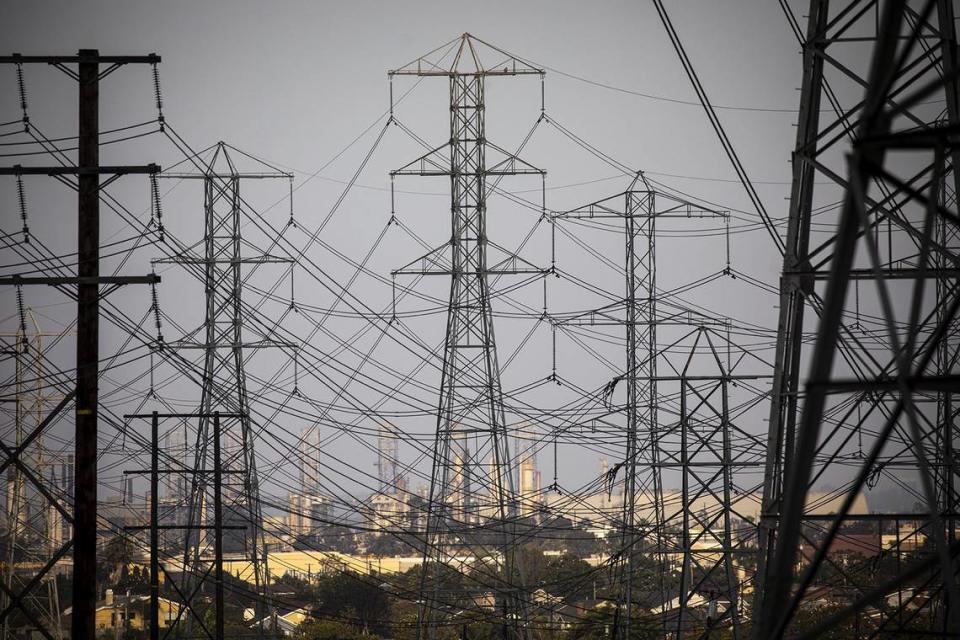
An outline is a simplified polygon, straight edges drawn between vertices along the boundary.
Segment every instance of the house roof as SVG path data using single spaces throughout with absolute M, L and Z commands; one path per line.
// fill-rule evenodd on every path
M 114 596 L 114 601 L 112 605 L 108 605 L 105 600 L 97 601 L 96 610 L 113 609 L 126 605 L 139 604 L 148 604 L 150 599 L 150 595 L 134 594 L 128 596 L 124 594 L 119 594 Z M 161 596 L 158 601 L 165 602 L 175 607 L 180 605 L 174 601 L 168 599 Z M 67 616 L 72 615 L 72 606 L 63 609 L 62 615 Z

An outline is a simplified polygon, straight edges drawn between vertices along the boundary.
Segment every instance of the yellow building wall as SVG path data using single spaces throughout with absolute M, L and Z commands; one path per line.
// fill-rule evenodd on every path
M 335 552 L 303 551 L 269 552 L 267 562 L 271 577 L 275 579 L 290 573 L 299 575 L 320 574 L 349 570 L 363 574 L 375 573 L 394 574 L 401 573 L 421 564 L 422 558 L 418 556 L 412 557 L 388 557 L 347 555 Z M 244 581 L 253 582 L 253 574 L 250 562 L 246 560 L 224 560 L 224 570 Z
M 121 603 L 116 603 L 112 606 L 102 606 L 97 609 L 95 619 L 96 628 L 101 630 L 112 629 L 116 627 L 123 627 L 122 618 L 125 606 Z M 126 607 L 130 619 L 129 628 L 135 630 L 145 630 L 146 618 L 149 614 L 149 601 L 139 601 Z M 167 627 L 169 622 L 175 621 L 179 605 L 162 597 L 159 602 L 159 620 L 161 629 Z
M 97 629 L 113 629 L 116 627 L 122 628 L 125 626 L 122 618 L 124 614 L 124 606 L 122 604 L 111 607 L 102 607 L 97 609 L 95 618 Z M 129 617 L 129 623 L 128 628 L 135 630 L 143 630 L 144 619 L 139 605 L 128 606 L 126 612 Z

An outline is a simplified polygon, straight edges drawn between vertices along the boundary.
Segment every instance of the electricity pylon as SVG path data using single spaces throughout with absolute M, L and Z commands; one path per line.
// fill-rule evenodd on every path
M 14 594 L 29 603 L 29 609 L 41 625 L 37 627 L 57 639 L 62 637 L 59 596 L 56 575 L 45 575 L 42 587 L 22 594 L 24 578 L 17 575 L 17 564 L 46 563 L 62 545 L 64 537 L 62 514 L 24 477 L 24 468 L 13 464 L 7 471 L 5 523 L 6 528 L 4 564 L 1 577 L 3 588 L 0 597 L 0 609 L 6 609 L 11 600 L 10 594 Z M 42 430 L 38 429 L 52 400 L 62 398 L 49 391 L 43 341 L 45 337 L 61 338 L 64 334 L 42 332 L 33 309 L 21 307 L 20 326 L 14 335 L 13 355 L 15 359 L 15 434 L 13 443 L 16 450 L 25 449 L 19 456 L 24 460 L 30 460 L 29 467 L 48 491 L 60 495 L 62 488 L 58 484 L 55 460 L 47 455 Z M 0 638 L 14 637 L 10 615 L 4 617 L 0 626 Z
M 811 635 L 844 623 L 866 635 L 952 634 L 960 627 L 957 524 L 957 393 L 960 388 L 957 309 L 960 304 L 957 275 L 960 252 L 957 207 L 957 128 L 960 124 L 960 90 L 954 4 L 950 0 L 835 3 L 813 0 L 809 5 L 806 35 L 788 12 L 803 49 L 803 76 L 786 248 L 780 294 L 780 317 L 761 523 L 761 549 L 755 591 L 754 638 L 779 637 L 799 630 L 795 614 L 812 587 L 829 586 L 837 592 L 838 609 L 804 630 Z M 881 481 L 911 494 L 914 506 L 888 513 L 855 509 L 859 497 Z M 867 561 L 837 562 L 839 544 L 852 528 L 875 538 L 864 550 Z M 818 482 L 836 485 L 834 514 L 818 515 L 807 497 Z M 815 326 L 817 340 L 811 350 L 803 346 Z M 864 56 L 865 43 L 873 49 L 869 59 Z
M 657 326 L 691 323 L 672 314 L 663 319 L 658 312 L 656 234 L 658 220 L 725 218 L 729 215 L 653 190 L 640 172 L 626 191 L 552 216 L 555 223 L 567 220 L 623 220 L 625 241 L 624 268 L 625 294 L 623 302 L 557 321 L 556 325 L 623 326 L 626 334 L 625 372 L 610 382 L 606 391 L 608 401 L 621 381 L 627 386 L 622 412 L 625 422 L 624 461 L 616 466 L 608 480 L 611 490 L 619 468 L 623 469 L 620 536 L 615 579 L 619 593 L 612 637 L 630 639 L 638 634 L 634 621 L 640 588 L 646 599 L 661 602 L 663 611 L 674 596 L 666 586 L 665 576 L 672 557 L 680 555 L 682 567 L 690 568 L 693 557 L 687 534 L 691 508 L 686 500 L 677 512 L 666 513 L 662 475 L 663 467 L 689 469 L 689 464 L 675 464 L 681 456 L 667 445 L 669 435 L 678 433 L 686 443 L 688 423 L 682 420 L 664 433 L 658 417 L 662 400 L 657 388 L 662 379 L 674 384 L 679 378 L 658 376 L 658 365 L 664 358 L 657 341 Z M 731 489 L 730 460 L 710 461 L 720 469 L 718 487 L 706 481 L 703 488 L 691 494 L 697 497 L 705 493 L 718 496 Z M 731 572 L 729 527 L 725 527 L 719 550 L 714 550 L 723 560 L 708 573 L 726 572 L 722 582 L 726 586 L 734 582 Z M 641 550 L 652 551 L 656 565 L 656 584 L 639 584 L 637 569 Z M 681 592 L 677 595 L 679 631 L 687 631 L 681 627 L 691 598 L 681 582 Z M 739 637 L 735 595 L 727 597 L 733 609 L 722 613 L 734 622 L 734 637 Z M 637 507 L 642 502 L 649 502 L 652 521 L 638 522 Z M 668 533 L 682 525 L 681 542 L 668 541 Z M 730 515 L 730 502 L 720 499 L 721 517 Z M 665 618 L 660 626 L 665 634 L 668 628 Z M 722 415 L 718 418 L 728 430 L 729 425 Z M 724 595 L 734 590 L 725 587 Z M 710 524 L 716 531 L 716 520 Z
M 229 144 L 218 142 L 204 160 L 200 173 L 164 173 L 157 177 L 202 180 L 204 195 L 204 232 L 202 253 L 195 256 L 191 250 L 157 262 L 181 263 L 204 283 L 205 316 L 203 326 L 185 339 L 167 344 L 164 348 L 202 350 L 204 355 L 199 424 L 194 445 L 194 470 L 188 492 L 188 525 L 199 525 L 185 535 L 183 593 L 193 594 L 208 571 L 212 540 L 205 533 L 212 497 L 207 477 L 211 468 L 214 444 L 213 416 L 217 411 L 223 415 L 218 426 L 223 442 L 222 520 L 225 529 L 244 531 L 230 536 L 223 545 L 226 554 L 239 554 L 250 563 L 250 580 L 253 584 L 259 633 L 264 634 L 269 609 L 269 580 L 255 451 L 255 438 L 244 368 L 246 353 L 253 349 L 291 346 L 266 337 L 251 341 L 248 335 L 255 330 L 246 325 L 242 294 L 245 265 L 292 262 L 289 258 L 266 255 L 243 255 L 252 245 L 242 238 L 242 222 L 250 208 L 241 195 L 241 183 L 246 180 L 274 178 L 292 179 L 292 174 L 274 171 L 240 172 L 231 156 Z
M 390 175 L 445 176 L 451 180 L 451 232 L 450 241 L 392 274 L 449 275 L 451 283 L 432 468 L 418 618 L 418 638 L 434 638 L 449 609 L 464 607 L 465 601 L 451 601 L 443 583 L 443 565 L 457 562 L 457 549 L 475 552 L 488 544 L 491 530 L 496 538 L 497 570 L 503 585 L 498 594 L 504 636 L 520 638 L 528 634 L 522 567 L 518 563 L 509 528 L 517 516 L 517 501 L 502 396 L 488 280 L 488 276 L 545 273 L 488 240 L 486 206 L 490 178 L 528 174 L 541 176 L 545 173 L 488 141 L 485 126 L 485 82 L 490 77 L 544 74 L 543 70 L 465 33 L 448 51 L 436 50 L 388 74 L 394 76 L 443 77 L 449 80 L 450 140 L 394 172 Z M 482 498 L 474 483 L 487 488 L 491 523 L 481 522 Z M 495 251 L 505 254 L 502 260 L 489 259 Z M 482 462 L 489 455 L 489 467 Z

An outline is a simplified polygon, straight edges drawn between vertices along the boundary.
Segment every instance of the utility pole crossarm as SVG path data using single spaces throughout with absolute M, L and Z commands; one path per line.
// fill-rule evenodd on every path
M 286 172 L 238 172 L 236 173 L 162 173 L 158 174 L 158 178 L 176 179 L 180 180 L 189 179 L 240 179 L 244 180 L 255 179 L 262 179 L 281 178 L 292 179 L 295 174 Z
M 137 284 L 156 284 L 161 282 L 161 277 L 155 273 L 142 276 L 92 276 L 36 277 L 15 275 L 11 276 L 0 277 L 0 285 L 47 285 L 51 286 L 70 285 L 93 285 L 110 284 L 114 285 Z
M 58 55 L 47 56 L 39 55 L 24 55 L 17 53 L 7 56 L 0 56 L 0 64 L 29 64 L 34 63 L 54 65 L 87 63 L 88 62 L 119 65 L 137 63 L 156 64 L 162 61 L 161 56 L 154 53 L 146 55 L 132 56 L 100 55 L 96 53 L 89 54 L 83 53 L 68 56 Z
M 10 167 L 0 167 L 0 175 L 43 175 L 50 176 L 73 175 L 85 176 L 92 175 L 117 175 L 140 174 L 157 174 L 162 170 L 158 164 L 151 164 L 145 165 L 134 165 L 114 166 L 110 165 L 90 166 L 51 166 L 47 167 L 14 165 Z

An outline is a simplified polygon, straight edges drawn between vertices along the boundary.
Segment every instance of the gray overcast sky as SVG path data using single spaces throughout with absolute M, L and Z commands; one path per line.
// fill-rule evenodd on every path
M 675 188 L 734 209 L 749 211 L 749 204 L 700 107 L 652 6 L 645 2 L 4 2 L 0 50 L 30 54 L 68 53 L 91 46 L 113 54 L 161 53 L 161 77 L 167 121 L 196 149 L 221 139 L 297 173 L 298 185 L 386 111 L 388 91 L 386 73 L 466 31 L 547 69 L 546 112 L 610 156 Z M 778 5 L 760 0 L 717 1 L 682 0 L 668 2 L 671 17 L 714 105 L 751 109 L 722 109 L 719 115 L 773 217 L 785 217 L 800 70 L 798 46 Z M 329 243 L 359 260 L 384 223 L 389 207 L 387 171 L 419 153 L 416 147 L 389 139 L 358 182 L 369 189 L 352 195 L 325 237 Z M 489 137 L 512 149 L 540 111 L 537 82 L 496 78 L 488 84 Z M 551 188 L 616 175 L 555 135 L 530 147 L 531 162 L 548 170 Z M 315 227 L 332 204 L 371 143 L 369 137 L 296 193 L 297 216 Z M 74 124 L 72 88 L 52 71 L 29 70 L 33 114 L 50 135 L 69 134 Z M 722 268 L 723 242 L 663 246 L 658 263 L 661 288 L 670 289 Z M 104 126 L 153 118 L 148 74 L 123 70 L 139 78 L 104 87 Z M 443 141 L 446 84 L 430 81 L 397 108 L 398 116 L 431 141 Z M 773 298 L 729 281 L 729 288 L 705 293 L 699 302 L 744 321 L 774 327 Z M 733 236 L 734 265 L 767 283 L 775 283 L 780 264 L 762 229 Z M 402 195 L 397 212 L 433 241 L 443 241 L 442 225 L 431 224 L 429 216 L 446 221 L 444 199 Z M 577 189 L 550 191 L 548 207 L 567 209 L 627 186 L 623 180 Z M 420 254 L 411 243 L 391 248 L 374 266 L 383 274 Z M 138 162 L 155 161 L 167 166 L 180 159 L 171 145 L 138 146 Z M 543 374 L 543 344 L 533 363 L 522 364 L 504 386 L 510 389 Z M 358 294 L 377 310 L 390 302 L 384 290 L 360 286 Z M 187 239 L 198 231 L 167 205 L 168 223 Z M 527 228 L 492 227 L 490 234 L 511 247 Z M 595 462 L 571 465 L 571 485 L 581 484 L 595 474 Z M 411 179 L 401 189 L 442 194 L 447 184 Z M 498 329 L 503 360 L 525 329 Z M 1 121 L 18 117 L 8 72 Z M 622 290 L 611 271 L 596 270 L 593 278 L 611 290 Z M 667 99 L 659 100 L 590 84 L 583 79 Z M 558 362 L 576 371 L 579 357 L 562 353 Z M 3 206 L 4 229 L 13 224 L 12 200 Z M 580 381 L 586 389 L 602 386 L 602 378 Z M 426 343 L 435 344 L 442 334 L 426 329 Z M 597 269 L 574 258 L 570 269 Z M 169 288 L 161 290 L 161 299 L 178 297 Z M 36 220 L 38 234 L 52 223 Z M 342 444 L 341 455 L 357 445 Z M 311 301 L 309 290 L 297 296 Z M 578 461 L 573 447 L 567 459 Z
M 23 3 L 7 3 L 0 31 L 4 49 L 23 52 L 70 52 L 85 46 L 98 46 L 102 52 L 157 52 L 163 55 L 162 76 L 168 116 L 187 138 L 199 142 L 221 138 L 306 170 L 315 167 L 386 108 L 386 70 L 406 62 L 465 31 L 543 65 L 600 82 L 672 98 L 695 100 L 650 2 L 42 2 Z M 685 0 L 668 3 L 675 24 L 714 104 L 795 108 L 799 78 L 798 48 L 777 5 L 757 0 L 706 2 Z M 548 104 L 577 131 L 618 159 L 651 171 L 731 178 L 699 107 L 657 102 L 596 88 L 554 74 L 548 77 Z M 784 179 L 791 140 L 792 115 L 726 111 L 723 119 L 756 180 Z M 673 144 L 651 146 L 647 139 L 661 131 L 671 132 Z

